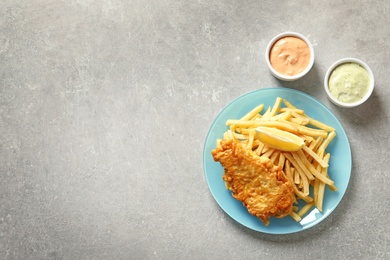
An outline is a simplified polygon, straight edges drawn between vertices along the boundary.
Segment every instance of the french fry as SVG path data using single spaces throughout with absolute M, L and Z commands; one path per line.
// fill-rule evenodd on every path
M 270 159 L 272 163 L 276 165 L 278 161 L 280 155 L 280 151 L 275 150 L 271 156 Z
M 307 117 L 296 112 L 292 112 L 293 118 L 295 120 L 291 121 L 297 123 L 301 125 L 306 125 L 310 123 L 310 119 Z
M 279 159 L 278 166 L 283 169 L 285 162 L 285 157 L 281 152 L 279 155 Z
M 301 216 L 300 216 L 296 213 L 293 211 L 289 214 L 296 222 L 298 222 L 302 220 Z
M 253 143 L 255 134 L 256 133 L 255 129 L 252 129 L 249 134 L 248 142 L 247 146 L 247 150 L 248 149 L 252 150 Z
M 260 156 L 263 150 L 263 148 L 266 146 L 262 143 L 260 143 L 255 152 L 256 154 Z
M 279 111 L 282 112 L 289 112 L 297 114 L 302 114 L 300 115 L 304 114 L 304 110 L 299 109 L 295 108 L 290 108 L 286 107 L 284 108 L 280 108 Z
M 276 114 L 279 109 L 280 105 L 282 102 L 282 98 L 278 97 L 277 97 L 272 109 L 269 115 L 270 118 L 276 115 Z
M 239 127 L 246 128 L 255 128 L 261 126 L 273 127 L 290 132 L 297 134 L 299 133 L 299 131 L 297 127 L 287 122 L 287 123 L 283 121 L 267 121 L 257 120 L 253 121 L 239 120 L 227 120 L 226 123 L 227 126 L 235 125 Z
M 330 143 L 336 135 L 336 133 L 337 132 L 333 131 L 332 132 L 331 131 L 325 140 L 324 140 L 318 149 L 317 155 L 321 155 L 322 152 L 323 154 L 325 150 Z
M 266 111 L 263 115 L 261 120 L 265 121 L 269 120 L 271 111 L 271 109 L 269 106 L 268 109 Z
M 313 198 L 309 197 L 311 196 L 306 195 L 297 188 L 296 185 L 291 184 L 294 191 L 297 196 L 308 203 L 313 201 Z M 286 176 L 290 182 L 290 183 L 293 183 L 292 174 L 290 165 L 289 161 L 286 161 L 286 166 L 285 170 Z
M 288 101 L 289 100 L 284 99 L 283 101 L 287 108 L 294 109 L 298 109 L 293 105 Z
M 287 120 L 292 116 L 292 112 L 291 111 L 287 111 L 285 112 L 284 112 L 282 117 L 280 118 L 283 120 L 289 121 Z
M 242 140 L 246 140 L 250 137 L 248 135 L 236 133 L 232 131 L 232 133 L 236 139 Z
M 260 144 L 262 144 L 259 140 L 255 139 L 254 139 L 252 147 L 252 150 L 256 149 Z
M 289 118 L 288 112 L 284 112 L 282 113 L 281 113 L 270 118 L 269 120 L 272 121 L 278 121 L 282 119 Z
M 328 134 L 327 132 L 323 130 L 310 128 L 305 126 L 298 125 L 298 133 L 305 135 L 311 136 L 313 137 L 317 137 L 319 136 L 325 138 L 329 135 Z
M 310 117 L 308 117 L 309 119 L 309 123 L 314 126 L 324 130 L 328 132 L 331 132 L 336 130 L 332 127 L 325 124 Z
M 309 122 L 309 120 L 303 119 L 302 118 L 290 117 L 289 120 L 290 122 L 300 125 L 307 125 Z
M 331 180 L 326 176 L 325 176 L 315 169 L 313 165 L 307 160 L 302 151 L 302 150 L 295 152 L 294 155 L 297 155 L 299 159 L 298 161 L 301 161 L 305 167 L 310 173 L 323 182 L 329 185 L 333 185 L 335 183 Z
M 264 106 L 264 104 L 261 104 L 259 105 L 254 108 L 240 119 L 243 120 L 249 120 L 256 116 L 256 115 L 260 115 L 258 114 L 263 110 Z
M 316 206 L 321 213 L 323 209 L 323 203 L 325 188 L 325 183 L 321 182 L 319 182 L 318 187 L 318 191 L 317 200 L 315 201 L 316 205 Z M 323 168 L 322 173 L 323 175 L 327 176 L 327 168 Z M 328 161 L 330 157 L 330 156 L 329 152 L 324 158 L 325 161 Z
M 302 217 L 307 214 L 308 211 L 314 206 L 314 202 L 309 202 L 311 203 L 308 203 L 303 207 L 302 208 L 298 213 L 298 216 Z
M 335 131 L 335 129 L 334 128 L 323 123 L 310 117 L 308 117 L 310 121 L 310 124 L 321 129 L 328 131 L 328 132 Z M 288 101 L 289 100 L 284 99 L 283 101 L 287 108 L 294 109 L 298 109 L 293 105 Z
M 239 131 L 243 134 L 249 135 L 253 129 L 254 130 L 256 129 L 252 128 L 239 128 Z
M 294 152 L 292 153 L 284 153 L 284 156 L 292 163 L 294 167 L 304 173 L 304 174 L 309 180 L 313 180 L 315 179 L 312 173 L 305 167 L 304 163 L 300 160 L 298 155 Z
M 271 148 L 269 148 L 262 156 L 266 157 L 271 158 L 271 157 L 275 150 Z
M 311 143 L 309 147 L 303 147 L 303 149 L 307 154 L 307 158 L 310 157 L 315 160 L 319 163 L 320 163 L 322 167 L 328 167 L 329 165 L 324 163 L 323 159 L 316 153 L 318 147 L 321 143 L 323 139 L 322 137 L 318 137 L 315 141 Z
M 294 170 L 293 173 L 294 179 L 294 183 L 298 185 L 301 183 L 300 177 L 298 171 L 295 171 L 295 169 L 292 170 Z

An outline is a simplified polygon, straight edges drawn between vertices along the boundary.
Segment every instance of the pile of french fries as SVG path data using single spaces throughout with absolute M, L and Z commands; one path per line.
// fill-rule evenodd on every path
M 293 211 L 290 215 L 294 220 L 298 221 L 315 206 L 322 212 L 326 184 L 332 192 L 337 190 L 333 180 L 328 176 L 328 166 L 330 155 L 325 150 L 336 135 L 335 129 L 306 115 L 304 111 L 296 107 L 287 100 L 277 97 L 273 106 L 268 108 L 262 115 L 264 104 L 260 104 L 254 108 L 244 116 L 237 120 L 231 119 L 227 120 L 226 124 L 229 128 L 227 133 L 232 137 L 244 143 L 247 149 L 251 150 L 259 156 L 264 156 L 269 158 L 276 165 L 280 166 L 283 170 L 287 178 L 293 187 L 297 200 L 302 199 L 306 204 L 300 208 L 296 205 L 293 206 Z M 273 127 L 290 132 L 302 138 L 305 144 L 301 150 L 293 152 L 287 152 L 268 147 L 256 138 L 256 128 L 261 126 Z

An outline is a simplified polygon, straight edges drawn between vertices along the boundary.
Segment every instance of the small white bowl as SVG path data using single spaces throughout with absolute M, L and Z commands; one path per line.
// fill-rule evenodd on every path
M 333 64 L 330 67 L 326 73 L 324 80 L 324 87 L 327 94 L 329 100 L 336 105 L 342 107 L 355 107 L 360 105 L 364 103 L 371 95 L 374 89 L 375 82 L 373 73 L 369 66 L 364 62 L 358 59 L 354 58 L 344 58 L 337 61 Z M 363 98 L 356 102 L 352 103 L 346 103 L 339 100 L 331 94 L 328 83 L 330 78 L 331 74 L 335 68 L 344 63 L 355 63 L 361 66 L 368 72 L 370 80 L 370 84 L 369 89 L 365 96 L 363 96 Z
M 293 81 L 301 78 L 308 73 L 311 69 L 314 63 L 314 50 L 312 45 L 308 39 L 304 36 L 301 34 L 294 32 L 285 32 L 280 34 L 279 34 L 272 39 L 269 43 L 266 49 L 265 56 L 266 62 L 272 74 L 277 78 L 284 81 Z M 310 59 L 309 64 L 306 68 L 305 70 L 298 74 L 292 76 L 286 75 L 280 73 L 274 69 L 270 62 L 270 52 L 275 42 L 284 37 L 288 37 L 289 36 L 296 37 L 301 39 L 308 45 L 310 52 Z

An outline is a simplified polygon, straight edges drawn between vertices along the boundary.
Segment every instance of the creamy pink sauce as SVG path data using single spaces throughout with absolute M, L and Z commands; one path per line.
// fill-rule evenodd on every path
M 278 72 L 284 75 L 293 76 L 298 74 L 305 70 L 309 66 L 311 56 L 309 47 L 306 42 L 301 39 L 297 37 L 292 36 L 288 36 L 280 39 L 275 42 L 270 51 L 270 62 L 273 68 Z

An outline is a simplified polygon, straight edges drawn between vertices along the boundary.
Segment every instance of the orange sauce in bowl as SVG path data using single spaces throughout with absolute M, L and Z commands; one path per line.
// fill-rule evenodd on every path
M 274 43 L 270 51 L 269 57 L 272 67 L 278 72 L 284 75 L 293 76 L 298 74 L 304 71 L 309 65 L 311 56 L 309 47 L 305 41 L 297 37 L 293 36 L 287 36 L 282 38 L 281 38 Z

